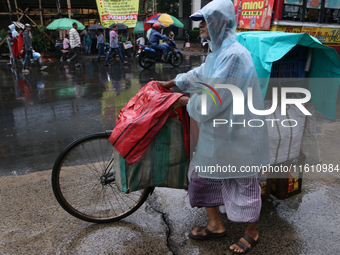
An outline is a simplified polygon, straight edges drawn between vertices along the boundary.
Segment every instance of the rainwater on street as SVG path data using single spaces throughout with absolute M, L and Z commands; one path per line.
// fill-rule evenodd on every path
M 175 254 L 231 254 L 228 247 L 243 234 L 245 225 L 229 222 L 224 215 L 223 221 L 228 230 L 227 236 L 221 239 L 206 241 L 189 240 L 188 235 L 192 228 L 205 225 L 207 221 L 206 211 L 201 208 L 190 208 L 187 191 L 162 188 L 157 188 L 140 209 L 130 216 L 116 223 L 104 224 L 96 224 L 85 222 L 71 216 L 62 209 L 53 196 L 51 185 L 51 170 L 55 160 L 64 147 L 78 137 L 88 134 L 113 129 L 118 112 L 138 91 L 141 87 L 151 80 L 169 80 L 175 78 L 177 74 L 188 71 L 204 62 L 205 56 L 186 54 L 182 65 L 178 68 L 173 68 L 167 64 L 157 64 L 149 70 L 143 70 L 134 58 L 125 67 L 114 60 L 111 66 L 104 66 L 103 58 L 99 64 L 90 57 L 84 58 L 81 69 L 58 61 L 47 63 L 48 68 L 41 72 L 34 64 L 30 73 L 24 76 L 19 69 L 12 69 L 4 63 L 0 64 L 1 81 L 0 87 L 0 214 L 2 219 L 0 223 L 0 254 Z M 272 196 L 268 199 L 264 200 L 259 224 L 260 242 L 250 254 L 337 254 L 340 250 L 339 236 L 340 180 L 336 178 L 315 179 L 304 179 L 302 193 L 285 200 L 279 200 Z M 335 122 L 318 115 L 317 122 L 318 143 L 324 163 L 335 162 L 339 164 L 340 154 L 340 100 L 338 96 Z

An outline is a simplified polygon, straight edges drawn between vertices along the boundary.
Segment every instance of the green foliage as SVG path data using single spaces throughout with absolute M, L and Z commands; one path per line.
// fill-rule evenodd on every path
M 1 46 L 0 51 L 1 49 L 1 53 L 8 53 L 9 51 L 7 41 L 4 41 L 2 45 Z M 4 37 L 5 39 L 7 35 L 7 31 L 5 29 L 1 29 L 0 32 L 1 41 L 5 40 L 4 39 Z
M 157 13 L 165 13 L 178 17 L 179 5 L 179 0 L 168 1 L 162 0 L 156 0 L 156 3 Z M 139 12 L 140 14 L 144 14 L 145 12 L 145 4 L 144 0 L 140 0 L 139 3 Z M 153 0 L 148 0 L 146 1 L 147 5 L 147 9 L 152 9 L 153 5 Z M 153 9 L 152 12 L 153 14 Z
M 144 0 L 140 0 L 139 3 L 139 14 L 144 15 L 145 13 L 145 2 Z M 147 6 L 147 10 L 150 9 L 152 9 L 153 5 L 153 0 L 147 0 L 146 2 Z
M 179 0 L 169 1 L 161 0 L 157 0 L 157 13 L 165 13 L 175 16 L 173 17 L 178 17 L 179 5 Z
M 55 47 L 54 45 L 49 38 L 48 39 L 45 33 L 46 27 L 37 27 L 32 29 L 32 43 L 34 48 L 37 52 L 50 53 L 54 53 L 55 51 Z

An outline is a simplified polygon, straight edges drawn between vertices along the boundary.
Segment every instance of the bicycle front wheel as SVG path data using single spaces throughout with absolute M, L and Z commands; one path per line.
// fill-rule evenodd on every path
M 61 206 L 70 214 L 82 220 L 99 223 L 113 222 L 121 219 L 131 214 L 139 208 L 145 201 L 152 189 L 148 188 L 126 194 L 118 190 L 115 184 L 115 176 L 114 165 L 119 163 L 119 159 L 114 159 L 113 154 L 114 148 L 108 139 L 110 134 L 105 132 L 88 135 L 80 138 L 70 144 L 61 152 L 56 161 L 52 173 L 52 184 L 54 195 Z

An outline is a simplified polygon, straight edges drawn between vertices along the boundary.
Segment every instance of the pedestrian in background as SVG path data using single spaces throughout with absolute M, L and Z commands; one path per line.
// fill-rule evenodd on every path
M 85 54 L 89 55 L 91 51 L 91 38 L 88 31 L 87 32 L 85 35 Z
M 62 58 L 63 60 L 67 60 L 70 56 L 70 51 L 71 51 L 69 39 L 69 35 L 67 34 L 66 34 L 64 39 L 63 40 L 63 51 L 62 51 L 63 53 Z
M 17 50 L 19 53 L 18 57 L 21 59 L 22 65 L 24 65 L 25 55 L 25 51 L 21 51 L 21 50 L 23 47 L 23 41 L 24 43 L 23 36 L 24 30 L 23 28 L 19 28 L 18 38 L 17 49 Z
M 128 43 L 130 39 L 130 35 L 127 29 L 125 29 L 122 31 L 121 38 L 120 48 L 121 48 L 122 55 L 125 61 L 125 56 L 126 56 L 131 59 L 132 57 L 132 56 L 129 51 L 130 50 L 125 48 L 125 44 L 127 44 Z
M 85 29 L 81 32 L 79 32 L 80 36 L 81 43 L 82 47 L 82 51 L 85 51 L 85 37 L 86 33 L 87 33 Z
M 190 43 L 190 37 L 188 31 L 185 31 L 185 38 L 183 48 L 185 48 L 187 43 L 191 44 Z
M 98 56 L 96 61 L 99 62 L 101 55 L 104 55 L 106 58 L 106 54 L 104 50 L 104 41 L 103 30 L 101 29 L 99 29 L 98 32 L 99 33 L 97 37 L 97 44 L 96 48 L 98 49 Z
M 12 40 L 14 39 L 12 35 L 12 33 L 9 29 L 9 31 L 7 31 L 7 42 L 9 50 L 10 56 L 10 63 L 9 61 L 8 65 L 12 65 L 13 67 L 15 64 L 15 59 L 12 47 L 14 44 L 14 42 Z
M 70 50 L 70 45 L 69 36 L 70 35 L 66 34 L 64 39 L 63 42 L 63 49 L 66 50 Z
M 31 25 L 29 24 L 25 24 L 25 30 L 22 34 L 23 40 L 23 44 L 22 48 L 20 52 L 21 54 L 25 51 L 26 52 L 25 56 L 25 60 L 23 66 L 22 72 L 25 74 L 29 73 L 29 71 L 26 67 L 30 66 L 30 61 L 32 57 L 33 59 L 32 50 L 33 50 L 31 38 Z
M 144 46 L 145 44 L 145 40 L 142 34 L 139 34 L 137 41 L 136 39 L 135 52 L 135 56 L 137 57 L 139 53 L 139 49 L 138 46 L 140 45 Z
M 130 35 L 128 30 L 126 29 L 125 28 L 122 32 L 121 40 L 123 43 L 127 43 L 130 39 Z
M 141 33 L 136 41 L 136 44 L 137 46 L 140 45 L 144 46 L 145 44 L 145 40 L 142 34 Z
M 110 48 L 109 52 L 106 56 L 105 65 L 110 65 L 109 63 L 109 59 L 112 52 L 116 52 L 118 55 L 121 62 L 121 63 L 125 64 L 128 62 L 125 62 L 121 51 L 119 46 L 118 39 L 118 33 L 117 35 L 118 27 L 114 25 L 110 33 Z
M 41 71 L 42 70 L 43 70 L 47 68 L 47 66 L 42 66 L 41 61 L 41 54 L 37 52 L 35 52 L 34 50 L 32 51 L 33 55 L 32 55 L 34 60 L 38 65 Z
M 91 44 L 91 52 L 92 54 L 96 52 L 95 51 L 97 43 L 97 34 L 96 30 L 90 30 Z
M 76 68 L 81 66 L 79 62 L 79 56 L 81 52 L 81 42 L 79 34 L 77 31 L 78 26 L 76 22 L 74 22 L 72 27 L 69 32 L 70 41 L 70 45 L 74 55 L 69 59 L 67 60 L 69 63 L 74 60 L 75 60 L 76 65 L 75 63 Z
M 169 36 L 170 39 L 174 40 L 175 36 L 174 32 L 170 29 Z
M 12 44 L 11 48 L 13 55 L 13 56 L 14 62 L 16 58 L 19 57 L 21 48 L 20 50 L 18 44 L 18 37 L 19 35 L 15 28 L 14 24 L 12 24 L 8 26 L 12 34 L 12 39 L 10 41 L 11 45 Z

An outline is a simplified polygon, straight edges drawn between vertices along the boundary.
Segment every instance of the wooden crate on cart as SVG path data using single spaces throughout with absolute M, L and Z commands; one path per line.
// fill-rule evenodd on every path
M 285 199 L 301 193 L 302 185 L 303 172 L 306 156 L 302 154 L 298 157 L 278 164 L 272 165 L 273 168 L 277 167 L 279 169 L 285 169 L 283 168 L 290 170 L 287 172 L 282 171 L 278 174 L 274 174 L 276 178 L 271 178 L 271 194 L 275 196 L 276 198 L 281 199 Z

